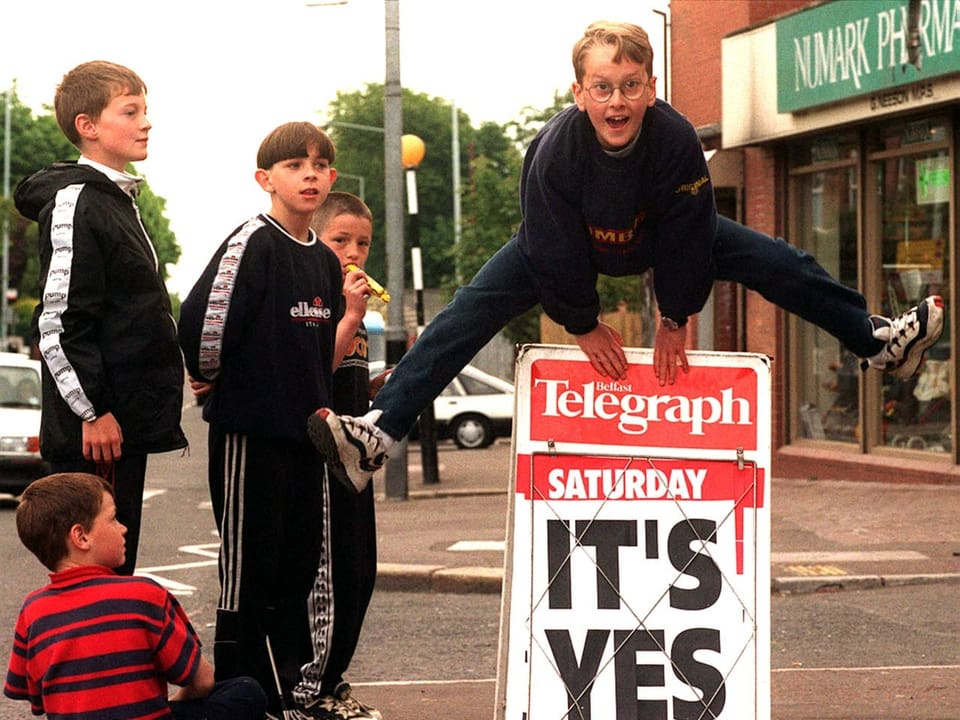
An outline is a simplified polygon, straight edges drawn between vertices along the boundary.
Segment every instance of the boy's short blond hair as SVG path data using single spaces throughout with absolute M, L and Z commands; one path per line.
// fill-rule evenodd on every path
M 342 215 L 350 215 L 366 219 L 372 224 L 373 220 L 372 213 L 366 203 L 358 197 L 348 192 L 336 191 L 329 193 L 323 203 L 315 210 L 311 220 L 311 226 L 318 235 L 322 234 L 327 224 L 336 217 Z
M 99 119 L 101 113 L 115 97 L 126 94 L 137 95 L 145 95 L 147 90 L 144 82 L 135 72 L 124 66 L 105 61 L 91 61 L 80 65 L 71 70 L 64 76 L 55 93 L 54 106 L 57 122 L 67 139 L 74 145 L 79 147 L 80 137 L 75 125 L 76 117 L 81 114 L 89 115 L 94 120 Z
M 34 554 L 43 565 L 52 571 L 56 570 L 58 564 L 67 554 L 67 542 L 70 529 L 78 523 L 88 532 L 102 508 L 104 492 L 114 495 L 111 486 L 100 477 L 87 473 L 74 472 L 53 474 L 34 481 L 23 492 L 16 513 L 16 523 L 18 535 L 24 546 Z
M 589 25 L 582 36 L 573 47 L 572 59 L 577 83 L 583 83 L 585 54 L 597 46 L 607 46 L 615 48 L 614 62 L 622 62 L 624 58 L 644 66 L 650 78 L 653 74 L 653 50 L 646 31 L 636 25 L 623 22 L 597 21 Z
M 333 164 L 335 157 L 335 148 L 333 142 L 323 130 L 309 122 L 288 122 L 274 129 L 261 143 L 257 156 L 257 169 L 268 170 L 276 163 L 294 158 L 307 158 L 310 147 L 315 147 L 320 157 Z

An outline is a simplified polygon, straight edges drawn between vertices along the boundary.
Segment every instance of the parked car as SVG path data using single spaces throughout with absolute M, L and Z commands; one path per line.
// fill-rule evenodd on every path
M 512 383 L 482 371 L 468 364 L 444 389 L 434 403 L 435 426 L 438 439 L 451 439 L 461 449 L 476 449 L 488 447 L 499 437 L 509 437 L 512 432 L 514 405 L 514 387 Z M 381 360 L 369 363 L 371 378 L 383 372 L 384 364 Z M 416 437 L 417 428 L 413 429 L 411 437 Z
M 41 410 L 41 389 L 40 362 L 19 353 L 0 352 L 0 493 L 18 496 L 31 481 L 48 473 L 50 466 L 40 457 L 39 438 Z

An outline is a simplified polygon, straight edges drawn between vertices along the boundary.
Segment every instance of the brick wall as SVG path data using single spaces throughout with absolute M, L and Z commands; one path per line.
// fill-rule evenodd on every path
M 744 166 L 745 186 L 749 189 L 746 207 L 746 224 L 752 228 L 770 235 L 783 234 L 778 224 L 775 157 L 767 148 L 747 148 L 744 152 Z M 767 354 L 774 358 L 772 378 L 772 398 L 782 398 L 785 391 L 785 366 L 776 362 L 780 345 L 779 340 L 786 330 L 784 313 L 756 293 L 749 290 L 746 294 L 745 327 L 747 351 Z M 772 447 L 779 447 L 785 441 L 784 432 L 783 402 L 774 401 L 772 409 Z
M 671 0 L 671 69 L 670 102 L 698 128 L 717 124 L 722 128 L 721 106 L 722 92 L 721 61 L 721 43 L 724 36 L 750 26 L 805 7 L 820 4 L 819 0 L 700 0 Z M 746 291 L 744 300 L 743 329 L 736 328 L 738 300 L 737 292 L 731 284 L 721 283 L 714 290 L 716 348 L 723 350 L 744 350 L 773 356 L 773 398 L 783 398 L 785 368 L 776 362 L 785 328 L 783 313 L 754 292 Z M 771 235 L 784 234 L 778 212 L 777 193 L 778 185 L 775 158 L 768 149 L 746 148 L 744 152 L 744 222 L 752 228 Z M 773 402 L 773 447 L 779 447 L 783 442 L 782 402 Z M 744 336 L 745 347 L 739 347 L 739 332 Z
M 724 36 L 767 19 L 811 5 L 820 4 L 809 0 L 671 0 L 671 69 L 670 88 L 671 104 L 686 115 L 696 128 L 721 121 L 721 41 Z

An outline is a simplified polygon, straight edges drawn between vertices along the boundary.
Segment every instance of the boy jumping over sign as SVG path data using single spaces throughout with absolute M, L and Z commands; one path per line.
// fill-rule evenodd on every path
M 812 256 L 778 238 L 772 238 L 717 215 L 708 169 L 696 131 L 680 113 L 656 97 L 651 47 L 645 30 L 629 23 L 597 22 L 589 26 L 573 48 L 575 105 L 556 114 L 535 137 L 525 155 L 520 188 L 523 221 L 516 233 L 436 317 L 399 364 L 365 416 L 340 416 L 324 407 L 308 420 L 310 436 L 340 480 L 362 491 L 393 445 L 409 431 L 420 413 L 459 371 L 511 319 L 540 304 L 546 314 L 574 335 L 594 369 L 603 376 L 622 380 L 628 367 L 620 335 L 599 319 L 598 275 L 625 276 L 654 270 L 654 287 L 662 318 L 655 337 L 653 367 L 661 385 L 675 382 L 678 366 L 687 373 L 686 320 L 701 310 L 716 280 L 736 280 L 786 310 L 828 331 L 861 359 L 861 364 L 905 378 L 915 374 L 926 350 L 936 342 L 943 328 L 943 300 L 934 295 L 893 319 L 869 314 L 862 294 L 837 282 Z

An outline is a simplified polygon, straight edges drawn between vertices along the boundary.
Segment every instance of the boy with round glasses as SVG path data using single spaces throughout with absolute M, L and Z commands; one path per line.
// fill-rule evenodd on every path
M 517 231 L 431 323 L 398 365 L 366 416 L 340 416 L 322 407 L 307 421 L 311 438 L 342 482 L 362 491 L 393 445 L 409 431 L 420 413 L 471 358 L 511 319 L 540 304 L 546 314 L 572 334 L 598 374 L 615 379 L 624 379 L 628 365 L 619 334 L 599 319 L 598 275 L 627 276 L 654 270 L 654 288 L 661 317 L 654 344 L 653 369 L 661 385 L 675 383 L 678 367 L 687 372 L 686 319 L 702 309 L 716 280 L 736 280 L 772 302 L 831 333 L 862 360 L 862 364 L 907 378 L 916 372 L 926 350 L 936 342 L 943 328 L 943 300 L 932 296 L 892 320 L 867 313 L 864 296 L 832 278 L 812 256 L 778 238 L 772 238 L 717 215 L 706 161 L 695 129 L 680 113 L 656 97 L 652 50 L 646 32 L 636 25 L 603 21 L 591 24 L 573 48 L 575 105 L 561 111 L 545 124 L 526 151 L 521 178 L 522 223 Z

